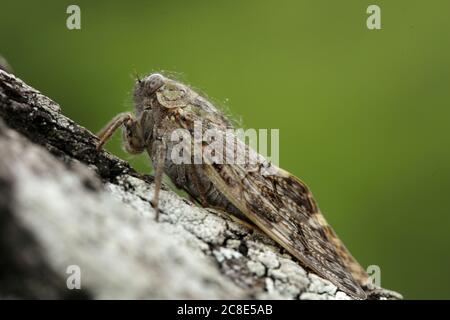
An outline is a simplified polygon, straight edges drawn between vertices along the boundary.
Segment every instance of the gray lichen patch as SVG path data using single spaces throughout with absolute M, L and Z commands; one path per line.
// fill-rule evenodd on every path
M 309 291 L 312 292 L 322 294 L 326 294 L 333 295 L 337 292 L 337 287 L 333 284 L 327 280 L 325 280 L 314 274 L 310 274 L 309 276 L 310 282 Z
M 266 273 L 266 268 L 261 262 L 252 260 L 249 260 L 247 263 L 247 268 L 258 277 L 263 277 Z

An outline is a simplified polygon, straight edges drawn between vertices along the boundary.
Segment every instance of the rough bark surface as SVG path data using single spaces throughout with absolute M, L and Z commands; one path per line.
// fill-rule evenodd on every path
M 268 237 L 195 205 L 166 188 L 162 191 L 160 223 L 155 222 L 153 210 L 149 203 L 153 192 L 152 177 L 138 173 L 126 162 L 104 151 L 98 153 L 95 149 L 97 138 L 89 131 L 63 115 L 58 104 L 12 75 L 0 70 L 0 298 L 101 298 L 202 299 L 278 298 L 293 299 L 351 299 L 329 282 L 307 271 Z M 81 289 L 68 290 L 67 283 L 69 266 L 79 266 L 81 273 Z M 370 296 L 375 299 L 399 298 L 398 294 L 380 288 Z

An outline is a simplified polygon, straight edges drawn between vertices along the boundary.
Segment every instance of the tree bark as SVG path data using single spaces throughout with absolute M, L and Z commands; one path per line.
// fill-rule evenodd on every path
M 154 212 L 149 203 L 153 192 L 153 177 L 138 173 L 126 162 L 105 151 L 96 152 L 97 138 L 90 132 L 62 114 L 59 105 L 11 74 L 0 71 L 0 298 L 94 298 L 199 299 L 283 298 L 288 299 L 351 299 L 329 282 L 304 269 L 292 257 L 266 236 L 193 204 L 165 187 L 161 193 L 161 214 L 159 223 L 154 220 Z M 393 299 L 402 297 L 393 292 L 378 288 L 369 297 L 375 299 Z M 70 289 L 73 276 L 79 274 L 71 266 L 79 271 L 81 288 Z

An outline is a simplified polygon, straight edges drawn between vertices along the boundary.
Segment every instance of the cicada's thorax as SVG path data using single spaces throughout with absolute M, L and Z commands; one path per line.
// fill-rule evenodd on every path
M 143 136 L 148 138 L 147 149 L 153 163 L 158 155 L 156 151 L 157 139 L 164 139 L 166 154 L 164 166 L 164 173 L 169 177 L 176 187 L 184 190 L 203 206 L 221 210 L 231 213 L 243 220 L 248 220 L 214 185 L 205 173 L 202 164 L 194 164 L 193 155 L 189 164 L 180 164 L 173 161 L 172 154 L 175 147 L 180 142 L 171 138 L 172 133 L 176 130 L 182 129 L 192 135 L 194 129 L 194 125 L 200 125 L 196 123 L 196 119 L 201 119 L 201 124 L 204 130 L 211 126 L 221 126 L 223 129 L 232 128 L 228 121 L 223 119 L 221 114 L 215 110 L 209 102 L 205 99 L 196 95 L 192 95 L 192 99 L 184 105 L 173 108 L 167 108 L 157 103 L 153 104 L 152 108 L 147 109 L 142 111 L 140 115 L 143 128 L 153 128 L 150 130 L 144 130 Z M 192 139 L 190 144 L 194 144 L 194 139 Z M 158 123 L 157 127 L 153 123 Z

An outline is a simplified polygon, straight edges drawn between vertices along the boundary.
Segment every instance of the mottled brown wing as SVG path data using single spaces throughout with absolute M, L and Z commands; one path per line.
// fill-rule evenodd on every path
M 299 179 L 269 163 L 262 157 L 238 140 L 234 148 L 238 152 L 248 151 L 247 162 L 238 164 L 219 164 L 206 157 L 204 167 L 208 176 L 216 187 L 221 192 L 255 224 L 309 268 L 330 281 L 343 291 L 357 298 L 366 298 L 366 294 L 352 274 L 364 276 L 365 272 L 351 255 L 322 216 L 308 188 Z

